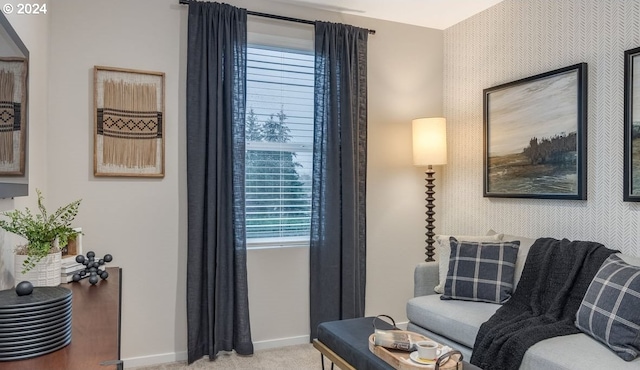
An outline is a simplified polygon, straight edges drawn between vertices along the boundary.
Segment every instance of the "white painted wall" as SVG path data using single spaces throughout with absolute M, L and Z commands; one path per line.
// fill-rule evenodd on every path
M 31 184 L 44 190 L 49 205 L 61 205 L 77 198 L 84 199 L 76 222 L 84 231 L 84 251 L 93 250 L 99 255 L 110 253 L 116 258 L 112 264 L 123 267 L 122 355 L 128 366 L 149 364 L 186 358 L 186 240 L 185 99 L 186 31 L 187 9 L 175 0 L 66 0 L 49 3 L 48 21 L 23 26 L 39 42 L 31 48 L 33 59 L 38 58 L 41 72 L 34 68 L 31 78 L 32 127 L 41 129 L 31 139 Z M 423 116 L 442 115 L 442 31 L 290 6 L 235 0 L 229 3 L 253 10 L 309 19 L 320 19 L 376 29 L 369 42 L 369 101 L 368 226 L 367 315 L 390 314 L 400 322 L 405 320 L 405 302 L 412 296 L 412 273 L 414 265 L 424 259 L 424 173 L 411 165 L 411 119 Z M 94 178 L 93 173 L 93 68 L 94 64 L 166 72 L 166 174 L 164 179 Z M 254 340 L 258 349 L 308 340 L 308 250 L 303 248 L 248 251 L 250 307 Z M 6 208 L 23 207 L 20 200 Z
M 48 184 L 51 201 L 60 204 L 78 198 L 83 198 L 76 224 L 84 229 L 83 246 L 84 251 L 94 250 L 99 256 L 110 252 L 114 257 L 112 265 L 123 267 L 122 313 L 122 355 L 124 359 L 156 356 L 157 360 L 172 361 L 176 353 L 186 351 L 186 208 L 184 102 L 185 47 L 182 40 L 186 40 L 185 9 L 173 0 L 153 1 L 132 1 L 67 0 L 51 2 L 50 7 L 50 47 L 49 124 L 47 165 L 49 169 Z M 96 65 L 165 72 L 166 107 L 165 112 L 165 177 L 161 179 L 129 178 L 97 178 L 93 176 L 93 69 Z
M 636 256 L 640 256 L 640 203 L 623 202 L 623 131 L 624 51 L 640 46 L 640 0 L 612 1 L 584 0 L 549 1 L 545 0 L 507 0 L 445 31 L 444 112 L 449 121 L 449 164 L 445 167 L 443 229 L 447 233 L 485 233 L 490 227 L 499 232 L 532 237 L 553 237 L 596 241 Z M 587 201 L 577 201 L 482 198 L 483 148 L 482 89 L 581 62 L 588 63 Z

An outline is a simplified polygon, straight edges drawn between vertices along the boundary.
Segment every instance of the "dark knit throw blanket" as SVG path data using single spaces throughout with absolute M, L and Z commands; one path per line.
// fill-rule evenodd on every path
M 606 258 L 615 251 L 608 249 L 599 243 L 542 238 L 535 241 L 529 252 L 521 278 L 513 295 L 488 321 L 482 324 L 475 341 L 471 363 L 485 370 L 511 370 L 518 369 L 528 348 L 538 342 L 549 338 L 581 332 L 574 325 L 576 313 L 591 281 Z

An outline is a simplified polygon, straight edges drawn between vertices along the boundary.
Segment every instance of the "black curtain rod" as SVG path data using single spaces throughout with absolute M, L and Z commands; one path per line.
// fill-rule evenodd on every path
M 293 22 L 305 24 L 314 25 L 313 21 L 308 20 L 277 15 L 252 11 L 247 10 L 247 14 L 249 15 L 280 20 Z M 179 3 L 181 4 L 188 5 L 190 2 L 190 0 L 180 0 Z M 369 29 L 369 34 L 375 34 L 377 31 Z

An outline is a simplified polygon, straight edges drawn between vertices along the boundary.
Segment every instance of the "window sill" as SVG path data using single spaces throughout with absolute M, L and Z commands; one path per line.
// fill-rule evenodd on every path
M 280 249 L 287 248 L 309 248 L 309 241 L 301 241 L 299 242 L 269 242 L 263 243 L 257 242 L 251 243 L 247 243 L 247 251 L 254 250 Z

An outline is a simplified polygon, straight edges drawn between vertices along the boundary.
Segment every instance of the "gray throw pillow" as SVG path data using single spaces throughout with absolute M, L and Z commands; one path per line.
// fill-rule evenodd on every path
M 460 241 L 482 242 L 487 241 L 498 241 L 502 240 L 503 234 L 496 234 L 494 231 L 491 235 L 492 230 L 491 229 L 487 235 L 469 236 L 471 235 L 436 235 L 435 240 L 436 252 L 439 265 L 439 283 L 434 287 L 434 291 L 441 294 L 444 293 L 444 286 L 449 265 L 450 247 L 450 237 L 454 237 Z
M 640 267 L 628 264 L 616 255 L 611 255 L 603 264 L 590 285 L 576 314 L 576 325 L 579 329 L 603 343 L 615 352 L 618 356 L 626 361 L 633 361 L 640 353 Z
M 519 245 L 519 241 L 505 242 L 471 242 L 459 241 L 451 236 L 450 241 L 451 251 L 449 261 L 449 266 L 443 294 L 440 299 L 453 299 L 499 303 L 503 303 L 510 298 L 514 288 L 514 273 Z

